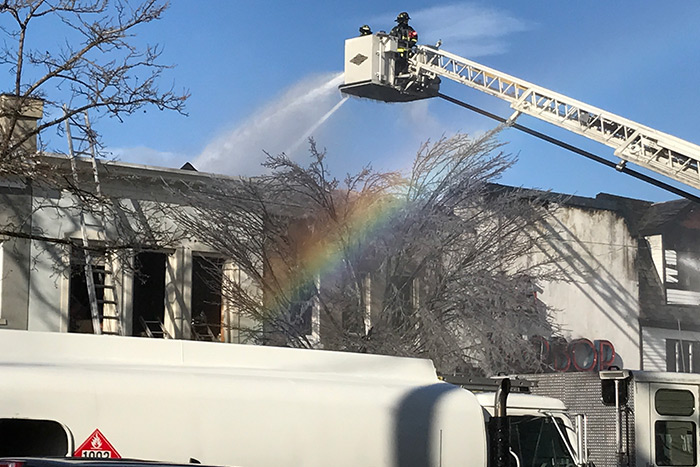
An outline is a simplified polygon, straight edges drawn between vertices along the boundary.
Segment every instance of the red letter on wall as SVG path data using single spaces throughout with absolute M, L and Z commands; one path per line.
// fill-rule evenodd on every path
M 613 345 L 610 341 L 604 340 L 597 340 L 596 343 L 598 353 L 599 367 L 599 371 L 607 370 L 614 361 L 616 356 L 615 350 Z
M 573 341 L 569 344 L 568 349 L 571 356 L 572 362 L 577 371 L 593 371 L 598 363 L 598 354 L 594 345 L 589 339 L 581 338 Z

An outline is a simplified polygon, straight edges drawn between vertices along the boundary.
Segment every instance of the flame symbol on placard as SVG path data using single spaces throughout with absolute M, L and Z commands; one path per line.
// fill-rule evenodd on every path
M 100 439 L 96 433 L 95 436 L 92 438 L 91 443 L 92 448 L 97 450 L 102 448 L 102 443 Z

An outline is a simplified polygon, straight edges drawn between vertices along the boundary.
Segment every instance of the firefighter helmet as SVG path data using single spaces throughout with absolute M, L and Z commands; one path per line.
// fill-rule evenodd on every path
M 399 23 L 403 23 L 408 21 L 410 18 L 409 14 L 406 12 L 402 12 L 400 13 L 399 13 L 395 21 Z
M 365 24 L 366 25 L 362 25 L 359 29 L 360 34 L 363 35 L 371 35 L 372 33 L 370 26 Z

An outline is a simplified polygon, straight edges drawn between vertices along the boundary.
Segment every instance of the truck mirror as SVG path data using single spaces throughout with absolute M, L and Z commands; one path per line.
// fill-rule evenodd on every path
M 628 400 L 628 385 L 626 380 L 604 379 L 601 382 L 601 391 L 602 401 L 604 405 L 616 405 L 616 387 L 617 387 L 619 402 L 620 405 L 626 404 Z

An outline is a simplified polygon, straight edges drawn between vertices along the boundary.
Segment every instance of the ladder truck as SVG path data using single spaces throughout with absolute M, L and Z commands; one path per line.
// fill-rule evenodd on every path
M 397 39 L 384 32 L 348 39 L 345 43 L 345 83 L 339 87 L 342 93 L 386 102 L 406 102 L 433 97 L 439 97 L 499 120 L 506 124 L 595 160 L 694 201 L 700 202 L 700 146 L 627 119 L 440 49 L 439 46 L 417 45 L 408 62 L 408 70 L 396 73 Z M 522 114 L 526 114 L 596 141 L 612 148 L 618 161 L 614 162 L 538 132 L 514 122 Z M 514 112 L 507 120 L 440 93 L 440 84 L 443 77 L 508 101 Z M 627 167 L 628 162 L 692 188 L 692 193 Z
M 437 46 L 418 45 L 410 58 L 408 71 L 396 72 L 397 40 L 386 33 L 349 38 L 345 44 L 345 82 L 340 88 L 344 94 L 386 102 L 405 102 L 434 97 L 439 97 L 475 111 L 699 203 L 700 196 L 630 169 L 628 163 L 654 172 L 684 185 L 696 193 L 700 192 L 700 146 L 694 144 L 442 50 Z M 553 373 L 519 376 L 527 385 L 530 394 L 559 398 L 571 410 L 585 414 L 584 429 L 586 444 L 580 448 L 590 462 L 598 467 L 698 466 L 700 411 L 700 376 L 665 372 L 610 369 L 596 373 Z M 617 162 L 600 157 L 515 123 L 520 114 L 530 115 L 613 148 Z M 514 113 L 506 119 L 439 93 L 442 78 L 449 79 L 500 98 L 510 103 Z M 446 376 L 442 379 L 469 389 L 471 382 L 455 376 Z

